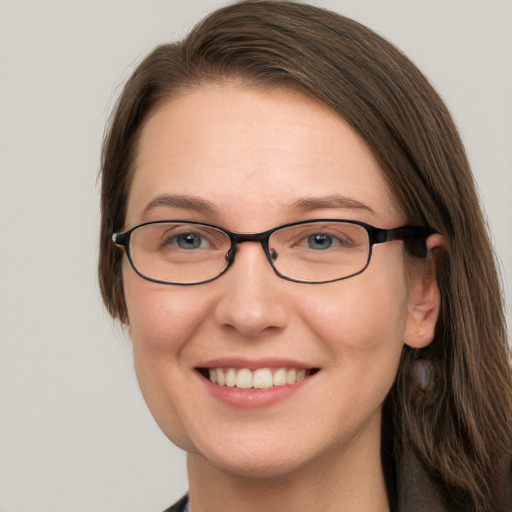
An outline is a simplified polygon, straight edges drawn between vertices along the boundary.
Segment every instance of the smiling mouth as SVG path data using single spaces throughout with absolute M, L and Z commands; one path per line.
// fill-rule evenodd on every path
M 251 370 L 247 368 L 231 368 L 199 368 L 197 369 L 201 375 L 216 385 L 244 389 L 266 389 L 279 386 L 292 385 L 300 382 L 319 371 L 318 369 L 291 368 L 280 368 L 276 369 L 266 368 L 262 368 L 255 370 Z

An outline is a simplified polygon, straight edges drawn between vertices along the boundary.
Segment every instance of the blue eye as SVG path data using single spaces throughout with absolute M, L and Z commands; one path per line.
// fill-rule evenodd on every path
M 165 231 L 162 233 L 156 233 L 157 237 L 156 245 L 158 246 L 156 250 L 161 250 L 167 253 L 174 251 L 179 251 L 200 252 L 216 250 L 220 248 L 223 250 L 226 244 L 230 244 L 229 238 L 221 231 L 203 226 L 192 226 L 188 224 L 172 223 L 162 223 L 162 227 Z
M 315 234 L 308 237 L 308 244 L 309 248 L 317 250 L 323 250 L 327 249 L 331 247 L 333 243 L 333 237 L 329 235 L 321 234 Z
M 195 233 L 186 233 L 175 236 L 175 243 L 181 248 L 186 250 L 197 249 L 201 247 L 203 241 L 201 236 Z

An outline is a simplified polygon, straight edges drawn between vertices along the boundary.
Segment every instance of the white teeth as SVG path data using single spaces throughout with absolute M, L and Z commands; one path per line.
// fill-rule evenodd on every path
M 285 368 L 280 368 L 274 373 L 273 378 L 273 385 L 276 386 L 286 385 L 286 380 L 287 372 Z
M 246 368 L 239 369 L 231 368 L 213 368 L 208 370 L 209 377 L 210 381 L 221 386 L 236 387 L 242 389 L 266 389 L 275 386 L 280 386 L 294 384 L 300 382 L 306 378 L 308 371 L 304 369 L 287 368 L 281 368 L 274 370 L 267 368 L 262 368 L 252 371 Z
M 236 387 L 244 389 L 249 389 L 253 387 L 253 381 L 252 372 L 248 369 L 241 369 L 238 373 L 236 379 Z
M 236 383 L 236 372 L 234 368 L 230 368 L 226 371 L 228 372 L 225 375 L 226 386 L 230 387 L 234 387 Z
M 287 384 L 291 384 L 295 383 L 296 379 L 296 370 L 294 369 L 292 369 L 287 371 L 286 382 Z
M 253 386 L 254 388 L 261 389 L 272 387 L 273 385 L 272 373 L 270 369 L 266 368 L 256 370 L 252 376 Z

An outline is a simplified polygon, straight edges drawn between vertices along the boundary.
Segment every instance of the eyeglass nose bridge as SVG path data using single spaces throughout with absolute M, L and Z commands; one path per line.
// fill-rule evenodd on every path
M 228 232 L 231 242 L 231 246 L 226 255 L 226 259 L 227 263 L 225 271 L 233 264 L 236 256 L 238 244 L 248 242 L 256 242 L 260 243 L 266 257 L 275 273 L 280 275 L 272 262 L 278 257 L 277 253 L 272 254 L 269 247 L 269 239 L 274 230 L 269 230 L 269 231 L 258 233 L 238 233 Z

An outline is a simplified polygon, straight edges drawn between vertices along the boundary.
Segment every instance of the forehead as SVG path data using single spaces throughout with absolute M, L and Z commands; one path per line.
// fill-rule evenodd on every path
M 372 153 L 357 134 L 337 115 L 308 97 L 291 90 L 265 90 L 222 84 L 201 87 L 171 99 L 159 107 L 145 123 L 139 142 L 134 177 L 129 195 L 127 225 L 141 221 L 149 203 L 163 195 L 194 196 L 211 203 L 221 216 L 230 217 L 237 216 L 242 219 L 283 214 L 290 205 L 304 200 L 340 196 L 367 206 L 381 222 L 393 223 L 398 220 L 399 212 Z

